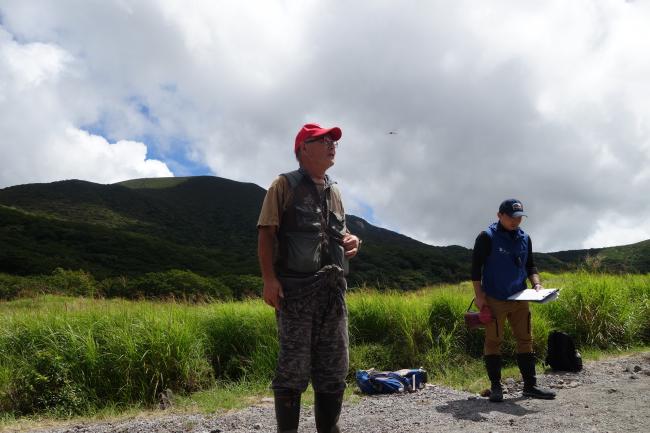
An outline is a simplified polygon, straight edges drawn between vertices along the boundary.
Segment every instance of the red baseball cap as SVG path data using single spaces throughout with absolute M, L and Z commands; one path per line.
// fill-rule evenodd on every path
M 342 132 L 339 127 L 327 128 L 323 128 L 317 124 L 305 124 L 300 130 L 296 136 L 295 143 L 294 152 L 298 152 L 297 151 L 301 143 L 308 139 L 313 138 L 320 137 L 325 135 L 329 135 L 333 140 L 337 141 L 342 137 Z

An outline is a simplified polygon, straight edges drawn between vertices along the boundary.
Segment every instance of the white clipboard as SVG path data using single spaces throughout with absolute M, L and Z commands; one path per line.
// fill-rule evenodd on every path
M 554 300 L 558 298 L 559 293 L 559 289 L 555 288 L 547 288 L 538 290 L 530 289 L 526 289 L 516 293 L 507 298 L 508 300 L 519 301 L 528 301 L 542 303 L 546 303 Z

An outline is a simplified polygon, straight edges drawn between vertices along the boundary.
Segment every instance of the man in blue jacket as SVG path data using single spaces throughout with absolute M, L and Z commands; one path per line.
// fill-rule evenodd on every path
M 526 279 L 530 280 L 532 287 L 537 290 L 543 288 L 538 272 L 534 264 L 530 237 L 519 227 L 525 214 L 522 203 L 515 199 L 509 199 L 502 202 L 497 213 L 498 221 L 492 224 L 477 237 L 473 251 L 472 270 L 472 278 L 475 294 L 475 302 L 480 310 L 487 304 L 495 320 L 486 325 L 484 351 L 484 359 L 491 385 L 490 402 L 503 402 L 503 392 L 501 384 L 501 346 L 503 341 L 504 327 L 507 318 L 517 344 L 517 362 L 524 381 L 524 395 L 535 398 L 546 399 L 555 399 L 555 393 L 537 386 L 536 382 L 531 323 L 531 315 L 527 301 L 508 301 L 508 297 L 526 288 Z

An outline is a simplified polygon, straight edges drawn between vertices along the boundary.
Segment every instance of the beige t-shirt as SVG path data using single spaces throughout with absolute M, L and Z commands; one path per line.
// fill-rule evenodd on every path
M 257 227 L 264 226 L 274 226 L 279 227 L 281 223 L 281 217 L 289 204 L 292 196 L 292 192 L 287 178 L 283 176 L 278 176 L 272 183 L 266 194 L 258 220 Z M 345 214 L 340 194 L 336 186 L 332 186 L 331 206 L 331 210 L 343 217 Z M 322 192 L 322 186 L 317 185 L 319 192 Z

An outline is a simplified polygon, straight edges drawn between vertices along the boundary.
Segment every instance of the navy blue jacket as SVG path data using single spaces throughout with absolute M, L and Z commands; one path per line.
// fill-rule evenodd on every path
M 481 233 L 477 239 L 474 251 L 472 275 L 473 280 L 481 280 L 483 289 L 488 296 L 502 300 L 515 293 L 526 288 L 526 277 L 537 272 L 532 259 L 532 244 L 528 235 L 521 229 L 511 232 L 506 230 L 498 223 L 493 223 L 486 231 Z M 487 246 L 489 250 L 485 251 Z

